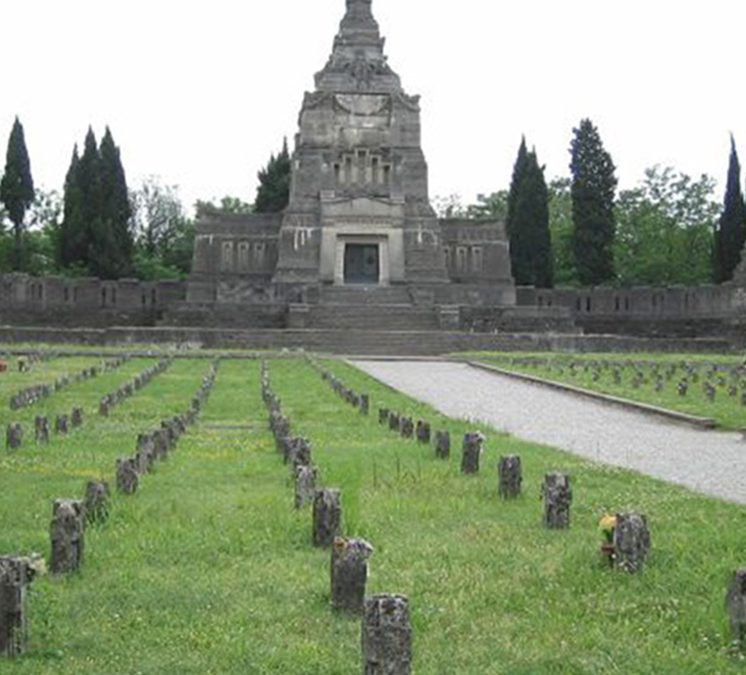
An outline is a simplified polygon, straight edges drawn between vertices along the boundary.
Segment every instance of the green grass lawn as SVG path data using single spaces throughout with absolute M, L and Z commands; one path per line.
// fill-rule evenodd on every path
M 306 362 L 285 360 L 270 362 L 271 381 L 293 422 L 293 432 L 309 437 L 324 486 L 342 488 L 345 533 L 368 539 L 375 548 L 367 590 L 409 595 L 414 629 L 415 674 L 505 673 L 741 673 L 745 665 L 730 654 L 723 595 L 731 572 L 746 561 L 746 510 L 629 472 L 604 467 L 484 429 L 488 437 L 479 476 L 460 476 L 460 437 L 469 426 L 444 418 L 341 363 L 324 363 L 350 386 L 371 396 L 371 415 L 365 418 L 339 398 Z M 360 622 L 333 614 L 329 608 L 329 552 L 311 548 L 311 510 L 294 511 L 291 475 L 274 448 L 260 394 L 258 362 L 226 360 L 221 364 L 215 388 L 200 421 L 132 497 L 115 496 L 110 521 L 89 530 L 83 571 L 66 578 L 43 577 L 34 583 L 29 596 L 31 641 L 29 653 L 16 662 L 0 662 L 1 673 L 167 673 L 348 674 L 360 672 Z M 170 370 L 103 420 L 97 418 L 65 439 L 3 455 L 0 481 L 1 552 L 47 551 L 51 498 L 79 495 L 88 476 L 113 476 L 113 458 L 133 451 L 135 434 L 186 407 L 209 364 L 177 360 Z M 608 510 L 636 509 L 649 515 L 653 552 L 644 573 L 634 576 L 609 571 L 600 562 L 598 520 Z M 377 423 L 378 406 L 430 419 L 434 429 L 449 429 L 455 439 L 451 461 L 435 460 L 432 448 L 401 439 Z M 547 531 L 541 525 L 540 484 L 544 473 L 558 468 L 572 474 L 574 493 L 571 530 Z M 520 453 L 524 466 L 524 497 L 510 503 L 497 499 L 496 463 L 500 454 Z
M 731 357 L 713 357 L 677 355 L 620 355 L 612 354 L 572 355 L 471 353 L 468 358 L 504 369 L 685 413 L 714 419 L 719 426 L 725 429 L 740 429 L 746 427 L 746 407 L 741 400 L 746 388 L 746 370 L 740 368 L 740 376 L 731 375 L 731 371 L 742 366 L 742 360 Z M 708 380 L 716 389 L 714 400 L 708 400 L 703 386 Z M 689 381 L 686 396 L 680 396 L 678 385 L 685 377 Z M 662 388 L 656 389 L 657 373 L 661 376 Z M 643 376 L 643 381 L 634 386 L 638 372 Z M 720 368 L 716 375 L 710 375 L 713 366 Z M 731 397 L 730 386 L 736 386 L 736 395 Z M 615 379 L 614 370 L 619 370 L 620 380 Z

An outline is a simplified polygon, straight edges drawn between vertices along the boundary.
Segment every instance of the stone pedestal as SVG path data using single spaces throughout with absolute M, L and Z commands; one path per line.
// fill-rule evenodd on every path
M 475 474 L 479 472 L 480 457 L 482 452 L 484 437 L 480 432 L 466 433 L 463 442 L 461 471 L 465 474 Z
M 746 569 L 741 569 L 736 571 L 731 580 L 726 597 L 726 605 L 729 617 L 732 639 L 742 647 L 746 644 Z
M 331 554 L 331 597 L 333 609 L 362 615 L 368 569 L 367 562 L 373 551 L 372 545 L 361 539 L 348 539 L 341 537 L 336 537 L 333 542 Z
M 520 457 L 513 455 L 500 458 L 498 466 L 498 476 L 499 480 L 498 493 L 502 498 L 509 499 L 516 498 L 521 495 L 522 481 L 522 466 Z
M 137 491 L 139 484 L 139 479 L 137 462 L 133 459 L 127 458 L 125 459 L 118 459 L 116 465 L 116 469 L 117 487 L 119 491 L 125 494 L 133 494 Z
M 62 574 L 76 571 L 82 563 L 84 547 L 84 516 L 85 510 L 83 500 L 59 499 L 54 502 L 53 509 L 53 516 L 50 528 L 51 547 L 52 551 L 50 567 L 52 574 Z
M 340 489 L 322 489 L 315 492 L 313 506 L 313 545 L 319 547 L 327 547 L 331 546 L 335 538 L 341 534 L 341 520 L 342 514 Z
M 450 433 L 447 431 L 438 431 L 436 434 L 436 445 L 435 452 L 437 457 L 443 459 L 449 459 L 450 455 L 450 444 L 451 446 Z
M 0 655 L 12 658 L 19 656 L 25 652 L 27 641 L 26 595 L 27 587 L 31 579 L 31 575 L 27 562 L 21 558 L 9 557 L 0 557 Z
M 381 594 L 365 599 L 361 634 L 363 666 L 363 675 L 410 675 L 412 671 L 412 631 L 409 614 L 409 602 L 405 596 Z
M 313 501 L 316 490 L 316 483 L 318 475 L 317 468 L 307 465 L 300 465 L 295 468 L 295 509 L 301 509 Z
M 89 481 L 86 488 L 85 507 L 85 514 L 87 522 L 91 523 L 98 522 L 103 522 L 108 518 L 109 512 L 109 504 L 110 492 L 108 483 L 101 481 Z
M 544 525 L 551 529 L 564 529 L 570 526 L 570 507 L 572 499 L 572 493 L 569 476 L 559 473 L 546 474 L 542 492 L 544 503 Z
M 613 540 L 616 567 L 622 570 L 633 573 L 641 571 L 650 548 L 651 540 L 646 517 L 640 514 L 630 513 L 628 514 L 617 514 Z

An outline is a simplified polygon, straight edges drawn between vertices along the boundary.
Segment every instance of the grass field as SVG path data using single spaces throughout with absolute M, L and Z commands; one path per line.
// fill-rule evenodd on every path
M 345 533 L 368 539 L 374 546 L 368 591 L 404 593 L 410 597 L 414 634 L 414 673 L 450 675 L 456 673 L 742 673 L 745 665 L 730 652 L 723 596 L 730 574 L 746 560 L 746 510 L 628 472 L 611 469 L 483 429 L 488 438 L 479 476 L 461 477 L 458 440 L 449 462 L 435 459 L 432 449 L 401 439 L 377 423 L 377 407 L 387 407 L 431 420 L 434 429 L 449 429 L 455 440 L 469 428 L 464 422 L 448 420 L 341 363 L 324 363 L 354 389 L 371 395 L 371 415 L 365 418 L 339 398 L 305 361 L 270 361 L 271 380 L 296 433 L 309 437 L 325 486 L 342 488 Z M 360 672 L 360 622 L 333 614 L 329 608 L 329 552 L 311 548 L 311 512 L 293 510 L 292 480 L 274 448 L 260 395 L 259 362 L 226 360 L 221 363 L 214 391 L 199 422 L 131 498 L 115 495 L 108 523 L 88 529 L 86 559 L 80 573 L 64 578 L 42 577 L 33 583 L 29 597 L 31 642 L 28 654 L 15 662 L 0 662 L 0 673 L 98 674 L 215 673 L 349 674 Z M 113 478 L 114 458 L 133 452 L 136 434 L 185 409 L 209 365 L 207 361 L 180 360 L 105 420 L 90 414 L 83 428 L 40 449 L 30 442 L 0 460 L 0 552 L 47 552 L 52 498 L 81 496 L 88 477 Z M 604 511 L 634 509 L 648 514 L 654 543 L 648 567 L 636 577 L 610 571 L 600 562 L 598 521 Z M 547 531 L 541 525 L 540 484 L 544 473 L 557 468 L 571 473 L 575 492 L 570 531 Z M 153 362 L 132 360 L 121 369 L 54 395 L 47 404 L 66 411 L 81 400 L 92 402 Z M 504 503 L 496 496 L 496 463 L 500 454 L 520 453 L 524 466 L 524 497 Z
M 689 414 L 714 419 L 719 426 L 725 429 L 741 429 L 746 427 L 746 370 L 741 359 L 723 356 L 651 355 L 647 354 L 631 355 L 597 354 L 576 356 L 571 355 L 471 353 L 468 358 L 508 370 Z M 707 398 L 705 388 L 707 381 L 716 389 L 713 401 Z M 687 383 L 687 392 L 683 397 L 677 387 L 684 379 Z

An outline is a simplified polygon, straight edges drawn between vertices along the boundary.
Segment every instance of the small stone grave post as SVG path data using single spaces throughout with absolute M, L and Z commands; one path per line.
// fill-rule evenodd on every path
M 19 656 L 25 652 L 27 643 L 27 631 L 26 598 L 27 587 L 32 578 L 32 573 L 26 560 L 15 557 L 0 557 L 0 655 L 12 658 Z
M 21 447 L 23 440 L 23 429 L 21 423 L 12 423 L 8 425 L 6 432 L 6 446 L 10 449 L 17 449 Z
M 742 648 L 746 642 L 746 569 L 743 568 L 736 571 L 731 580 L 726 597 L 726 603 L 732 635 L 732 639 Z
M 333 542 L 331 553 L 331 596 L 333 609 L 361 615 L 363 610 L 366 583 L 368 572 L 368 559 L 373 551 L 373 547 L 365 540 L 352 538 L 336 537 Z
M 83 422 L 83 412 L 82 408 L 77 407 L 73 408 L 70 419 L 72 427 L 74 428 L 82 426 Z
M 546 475 L 542 490 L 542 494 L 544 501 L 544 520 L 545 526 L 551 529 L 564 529 L 569 527 L 570 521 L 570 507 L 572 499 L 572 491 L 570 485 L 570 476 L 555 472 Z
M 389 429 L 393 431 L 400 431 L 400 415 L 394 412 L 389 412 Z
M 429 444 L 431 440 L 431 428 L 430 424 L 422 420 L 417 421 L 416 434 L 417 441 L 423 444 Z
M 137 468 L 137 464 L 135 460 L 130 458 L 117 459 L 116 466 L 117 487 L 123 494 L 133 494 L 137 491 L 139 484 L 139 478 Z
M 335 537 L 341 535 L 341 519 L 342 515 L 341 500 L 341 494 L 339 489 L 321 489 L 315 491 L 313 506 L 313 542 L 314 546 L 325 548 L 331 546 Z
M 438 431 L 436 434 L 436 446 L 435 450 L 437 458 L 448 459 L 450 455 L 450 433 L 447 431 Z
M 513 455 L 501 457 L 498 464 L 498 474 L 499 480 L 498 493 L 502 498 L 509 499 L 517 498 L 521 494 L 522 480 L 522 466 L 520 457 Z
M 359 398 L 359 409 L 361 414 L 366 416 L 369 414 L 370 404 L 369 394 L 361 394 Z
M 390 411 L 384 408 L 379 408 L 379 416 L 378 418 L 379 424 L 384 425 L 388 423 Z
M 412 658 L 412 631 L 409 614 L 409 604 L 407 596 L 380 594 L 365 599 L 362 626 L 362 644 L 363 674 L 368 675 L 410 675 Z
M 55 431 L 60 434 L 67 434 L 69 430 L 68 416 L 63 414 L 64 415 L 58 415 L 55 422 Z
M 316 483 L 318 476 L 318 472 L 317 468 L 309 465 L 298 465 L 295 469 L 295 508 L 300 509 L 313 501 L 316 490 Z
M 49 423 L 47 417 L 43 416 L 37 416 L 35 419 L 35 439 L 38 444 L 45 444 L 49 442 Z
M 86 488 L 85 507 L 85 514 L 87 523 L 103 522 L 108 518 L 109 512 L 109 503 L 110 491 L 108 483 L 103 481 L 89 481 Z
M 613 537 L 614 555 L 615 566 L 619 569 L 632 573 L 641 571 L 650 548 L 651 542 L 646 516 L 641 514 L 630 513 L 626 514 L 617 514 Z
M 414 435 L 414 423 L 411 417 L 406 417 L 400 419 L 400 433 L 403 438 L 411 439 Z
M 472 432 L 465 434 L 463 442 L 461 471 L 465 474 L 475 474 L 479 472 L 480 455 L 481 455 L 485 438 L 480 432 Z
M 82 500 L 64 499 L 59 499 L 54 501 L 53 510 L 53 516 L 50 528 L 51 545 L 52 549 L 50 568 L 53 574 L 62 574 L 76 571 L 82 563 L 84 547 L 84 505 Z

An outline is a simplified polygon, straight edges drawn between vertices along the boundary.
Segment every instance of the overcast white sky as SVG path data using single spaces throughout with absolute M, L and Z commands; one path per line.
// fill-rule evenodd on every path
M 547 166 L 547 177 L 567 175 L 572 129 L 583 116 L 592 118 L 615 162 L 622 187 L 635 185 L 646 167 L 659 162 L 693 175 L 709 173 L 723 185 L 732 130 L 746 162 L 746 40 L 746 2 L 742 0 L 458 0 L 373 0 L 373 9 L 386 39 L 389 61 L 409 93 L 422 95 L 423 145 L 429 165 L 431 196 L 459 193 L 467 203 L 477 195 L 507 187 L 522 132 Z M 81 143 L 90 123 L 99 137 L 108 123 L 121 150 L 130 185 L 149 173 L 178 186 L 185 201 L 231 194 L 253 202 L 257 172 L 286 135 L 292 140 L 304 91 L 313 89 L 313 74 L 324 66 L 345 7 L 345 0 L 5 0 L 0 7 L 0 146 L 2 154 L 15 114 L 23 121 L 35 180 L 46 187 L 60 190 L 75 141 Z

